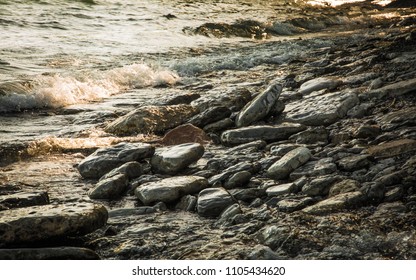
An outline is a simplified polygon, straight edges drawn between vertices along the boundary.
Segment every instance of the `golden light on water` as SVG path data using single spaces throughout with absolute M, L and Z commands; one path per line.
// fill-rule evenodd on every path
M 366 0 L 311 0 L 307 2 L 312 5 L 331 6 L 338 6 L 343 4 L 360 2 L 364 2 Z M 372 2 L 380 5 L 386 5 L 392 2 L 392 0 L 376 0 Z

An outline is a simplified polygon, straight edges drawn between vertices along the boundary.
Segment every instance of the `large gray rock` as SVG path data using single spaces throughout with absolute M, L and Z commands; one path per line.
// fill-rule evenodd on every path
M 20 192 L 15 194 L 4 195 L 0 196 L 0 212 L 2 209 L 6 210 L 6 209 L 26 207 L 38 205 L 42 205 L 49 204 L 49 197 L 47 192 Z
M 354 192 L 349 192 L 336 195 L 311 206 L 306 207 L 301 211 L 311 214 L 319 215 L 324 214 L 330 213 L 337 212 L 351 208 L 355 208 L 361 205 L 365 201 L 365 197 L 359 190 Z
M 101 205 L 89 203 L 80 203 L 74 204 L 36 206 L 3 211 L 0 217 L 0 243 L 7 244 L 13 244 L 42 241 L 54 238 L 81 235 L 89 233 L 105 225 L 108 218 L 108 213 L 105 207 Z
M 81 175 L 85 178 L 90 178 L 97 179 L 101 177 L 115 168 L 119 167 L 125 163 L 132 161 L 137 161 L 141 159 L 147 158 L 152 156 L 154 152 L 154 148 L 152 145 L 143 143 L 120 143 L 114 146 L 106 148 L 101 148 L 97 150 L 92 154 L 86 158 L 78 165 L 78 169 Z
M 93 190 L 89 194 L 90 199 L 115 199 L 119 197 L 122 193 L 126 191 L 128 184 L 128 177 L 124 174 L 117 174 L 112 177 L 102 180 L 98 182 Z
M 281 84 L 274 84 L 269 86 L 266 90 L 258 95 L 242 109 L 236 118 L 236 126 L 239 127 L 247 126 L 257 121 L 261 120 L 271 113 L 274 108 L 277 101 L 279 97 L 283 87 Z
M 343 82 L 339 79 L 327 77 L 318 77 L 320 78 L 313 79 L 303 83 L 300 87 L 299 92 L 304 95 L 308 94 L 312 92 L 324 89 L 333 89 Z
M 221 137 L 221 141 L 225 144 L 230 145 L 236 145 L 250 142 L 259 140 L 263 140 L 269 142 L 284 140 L 288 139 L 292 135 L 301 131 L 305 129 L 304 125 L 293 123 L 284 123 L 279 125 L 273 126 L 266 125 L 260 126 L 252 126 L 236 129 L 228 130 L 222 133 Z
M 100 258 L 95 252 L 91 250 L 86 248 L 74 247 L 53 247 L 51 248 L 29 248 L 7 249 L 0 249 L 0 260 L 99 260 Z
M 209 188 L 202 190 L 199 194 L 198 198 L 197 205 L 198 214 L 202 216 L 209 217 L 216 217 L 220 215 L 224 210 L 235 202 L 229 193 L 225 189 L 221 188 Z
M 271 178 L 277 180 L 284 179 L 288 177 L 290 173 L 300 166 L 306 163 L 312 156 L 310 150 L 304 147 L 299 147 L 289 152 L 271 166 L 269 168 L 267 171 L 267 175 Z
M 153 171 L 157 173 L 166 174 L 175 174 L 185 168 L 189 165 L 197 161 L 201 158 L 204 153 L 204 148 L 201 144 L 197 143 L 187 143 L 183 144 L 172 146 L 156 149 L 155 153 L 151 159 L 151 163 Z
M 144 106 L 136 109 L 124 116 L 117 119 L 108 125 L 105 129 L 106 132 L 112 133 L 118 135 L 129 135 L 141 133 L 145 134 L 163 132 L 168 129 L 173 128 L 185 122 L 197 113 L 199 113 L 197 109 L 190 105 L 181 104 L 183 105 L 159 106 Z
M 208 187 L 208 183 L 206 179 L 202 177 L 194 176 L 179 176 L 177 177 L 167 178 L 156 182 L 152 182 L 143 184 L 136 188 L 135 192 L 135 196 L 145 205 L 149 205 L 156 202 L 166 202 L 164 203 L 172 202 L 179 199 L 184 196 L 191 194 L 197 193 L 204 189 L 204 188 Z
M 359 103 L 359 100 L 356 94 L 351 92 L 336 92 L 322 95 L 314 95 L 288 104 L 285 109 L 287 120 L 300 123 L 307 125 L 314 126 L 329 125 L 346 116 L 348 111 Z

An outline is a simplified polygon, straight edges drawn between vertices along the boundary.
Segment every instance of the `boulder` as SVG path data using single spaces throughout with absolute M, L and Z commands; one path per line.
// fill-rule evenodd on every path
M 204 188 L 208 187 L 208 183 L 206 179 L 202 177 L 194 176 L 180 176 L 176 177 L 168 178 L 155 182 L 151 182 L 143 184 L 136 188 L 135 192 L 135 196 L 145 205 L 149 205 L 156 202 L 163 202 L 167 203 L 175 201 L 186 195 L 191 194 L 197 193 L 204 189 Z
M 286 113 L 286 120 L 312 126 L 316 126 L 329 125 L 346 116 L 348 111 L 359 103 L 359 100 L 356 94 L 352 92 L 335 92 L 322 95 L 318 95 L 310 96 L 300 100 L 291 103 L 287 105 L 284 112 Z
M 289 152 L 271 166 L 269 168 L 267 171 L 267 175 L 271 178 L 277 180 L 284 179 L 288 177 L 290 173 L 300 166 L 306 163 L 312 156 L 310 150 L 304 147 L 299 147 Z
M 124 135 L 158 133 L 162 132 L 182 124 L 197 113 L 197 109 L 190 105 L 181 104 L 183 105 L 157 106 L 144 106 L 136 109 L 124 116 L 117 119 L 108 125 L 105 129 L 106 132 L 121 136 Z
M 318 77 L 320 78 L 313 79 L 303 83 L 300 87 L 299 91 L 302 95 L 306 95 L 312 92 L 317 91 L 324 89 L 333 89 L 340 85 L 342 81 L 338 79 L 334 78 L 326 77 Z
M 49 197 L 47 192 L 21 192 L 13 194 L 5 195 L 0 196 L 0 211 L 3 209 L 19 208 L 32 206 L 39 205 L 44 205 L 49 204 Z
M 0 217 L 0 243 L 7 244 L 27 243 L 47 240 L 53 238 L 58 238 L 81 235 L 89 233 L 105 225 L 108 218 L 108 213 L 105 206 L 91 203 L 71 203 L 69 204 L 36 206 L 16 209 L 3 211 Z
M 173 129 L 166 133 L 161 141 L 161 145 L 177 145 L 187 143 L 196 143 L 205 144 L 211 141 L 210 137 L 201 129 L 191 124 L 183 124 Z
M 95 252 L 91 250 L 86 248 L 74 247 L 53 247 L 49 248 L 30 248 L 8 249 L 0 249 L 0 259 L 3 260 L 98 260 L 101 258 Z
M 309 214 L 320 215 L 337 212 L 348 209 L 357 207 L 361 205 L 365 200 L 365 196 L 359 191 L 350 192 L 339 194 L 319 202 L 311 206 L 306 207 L 302 211 Z
M 121 196 L 122 193 L 126 191 L 128 184 L 128 177 L 124 174 L 116 174 L 116 175 L 98 182 L 93 190 L 89 194 L 90 199 L 115 199 Z
M 242 109 L 236 118 L 236 126 L 239 127 L 247 126 L 261 120 L 270 114 L 273 110 L 282 90 L 283 86 L 280 84 L 274 84 L 269 86 L 266 90 L 258 95 Z
M 187 143 L 183 144 L 172 146 L 156 149 L 155 153 L 151 159 L 151 165 L 154 172 L 162 174 L 175 174 L 201 158 L 204 153 L 204 148 L 201 144 L 197 143 Z
M 252 126 L 236 129 L 228 130 L 222 133 L 221 138 L 221 142 L 227 145 L 236 145 L 250 142 L 259 140 L 263 140 L 267 142 L 279 141 L 288 139 L 292 135 L 301 131 L 305 129 L 304 125 L 293 123 L 284 123 L 274 126 L 267 125 L 257 126 Z
M 226 208 L 234 204 L 234 200 L 231 196 L 225 189 L 221 188 L 209 188 L 202 190 L 199 194 L 198 198 L 197 205 L 198 214 L 202 216 L 209 217 L 216 217 L 220 215 Z
M 128 162 L 141 160 L 152 156 L 154 152 L 154 148 L 152 145 L 144 143 L 120 143 L 114 146 L 106 148 L 101 148 L 97 150 L 92 154 L 83 160 L 77 167 L 81 175 L 85 178 L 90 178 L 97 179 L 114 169 Z

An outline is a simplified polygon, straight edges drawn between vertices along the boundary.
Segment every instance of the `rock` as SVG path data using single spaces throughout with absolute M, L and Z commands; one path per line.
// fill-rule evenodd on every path
M 167 101 L 165 104 L 168 105 L 174 105 L 185 104 L 189 104 L 193 101 L 201 97 L 200 94 L 186 94 L 182 95 L 179 95 L 175 96 Z
M 151 159 L 152 170 L 157 173 L 164 174 L 169 174 L 173 175 L 182 170 L 191 164 L 197 161 L 201 158 L 204 153 L 204 148 L 201 144 L 197 143 L 187 143 L 178 145 L 156 149 L 155 153 Z
M 172 105 L 168 106 L 144 106 L 136 109 L 124 116 L 117 119 L 108 125 L 105 129 L 105 131 L 119 136 L 137 134 L 159 133 L 175 127 L 182 124 L 197 113 L 197 109 L 190 105 Z
M 257 198 L 265 196 L 265 191 L 261 189 L 255 188 L 247 188 L 245 189 L 233 189 L 229 190 L 229 192 L 235 199 L 239 201 L 250 202 L 256 199 Z
M 402 186 L 398 186 L 391 189 L 386 192 L 385 191 L 384 201 L 387 202 L 392 202 L 400 200 L 403 196 L 404 195 L 404 191 Z
M 0 217 L 0 241 L 4 244 L 14 244 L 34 242 L 56 238 L 87 234 L 105 225 L 108 218 L 108 214 L 105 207 L 101 205 L 89 203 L 80 203 L 74 204 L 69 204 L 36 206 L 3 211 Z
M 351 156 L 345 157 L 338 161 L 338 165 L 341 170 L 349 171 L 360 170 L 358 169 L 368 168 L 371 163 L 369 162 L 370 156 L 368 155 L 353 155 L 355 156 Z
M 270 114 L 275 107 L 275 105 L 279 97 L 283 87 L 281 84 L 274 84 L 269 86 L 266 90 L 258 95 L 242 109 L 236 118 L 236 126 L 239 127 L 247 126 L 261 120 Z
M 325 176 L 321 176 L 312 180 L 308 183 L 303 186 L 302 189 L 302 193 L 303 193 L 310 196 L 322 196 L 327 195 L 331 186 L 338 181 L 342 180 L 339 176 L 327 175 Z
M 234 201 L 230 194 L 226 190 L 222 188 L 208 188 L 203 190 L 199 193 L 197 205 L 198 214 L 202 216 L 209 217 L 216 217 L 220 215 L 225 209 L 234 203 Z
M 166 133 L 161 141 L 161 145 L 177 145 L 187 143 L 198 143 L 202 145 L 210 142 L 211 140 L 209 136 L 201 129 L 191 124 L 183 124 L 173 129 Z
M 296 186 L 294 183 L 289 183 L 285 184 L 277 185 L 267 188 L 266 191 L 267 195 L 270 196 L 278 196 L 280 195 L 292 193 L 295 190 Z
M 184 196 L 190 194 L 198 193 L 209 185 L 205 178 L 196 176 L 179 176 L 177 177 L 168 178 L 155 182 L 151 182 L 143 184 L 136 188 L 135 192 L 135 196 L 145 205 L 149 205 L 156 202 L 163 202 L 167 203 L 172 202 L 179 199 Z
M 252 98 L 252 94 L 248 89 L 244 88 L 236 88 L 238 89 L 233 89 L 227 92 L 219 92 L 215 94 L 203 96 L 190 104 L 200 109 L 200 111 L 204 111 L 210 108 L 217 106 L 223 106 L 231 109 L 231 111 L 237 111 L 244 107 Z
M 379 119 L 379 121 L 381 125 L 381 129 L 384 131 L 393 131 L 399 127 L 406 126 L 412 126 L 416 125 L 416 107 L 412 107 L 408 108 L 405 108 L 401 110 L 389 113 L 383 116 Z
M 220 226 L 220 225 L 224 226 L 231 225 L 235 216 L 242 213 L 242 211 L 240 205 L 237 203 L 235 203 L 228 207 L 224 210 L 219 218 L 215 224 L 216 226 Z
M 351 208 L 355 208 L 359 206 L 364 202 L 365 198 L 363 194 L 359 191 L 354 191 L 356 192 L 351 192 L 339 194 L 335 196 L 329 198 L 311 206 L 306 207 L 302 211 L 309 214 L 320 215 L 337 212 Z
M 319 143 L 326 144 L 328 143 L 329 135 L 328 131 L 323 127 L 317 127 L 315 128 L 311 128 L 307 130 L 297 133 L 289 137 L 289 140 L 295 141 L 298 144 L 317 144 Z
M 175 209 L 185 211 L 191 212 L 195 211 L 197 202 L 197 198 L 195 196 L 191 195 L 187 195 L 183 197 L 182 197 L 179 202 L 175 207 Z
M 231 175 L 228 179 L 224 184 L 224 188 L 228 189 L 239 188 L 240 188 L 247 184 L 250 180 L 252 176 L 252 174 L 248 171 L 241 171 Z
M 121 196 L 123 192 L 125 192 L 127 188 L 128 184 L 128 177 L 124 174 L 117 174 L 112 177 L 102 180 L 98 182 L 93 190 L 89 194 L 90 199 L 115 199 Z
M 100 178 L 100 181 L 107 179 L 119 174 L 124 174 L 130 180 L 140 177 L 144 172 L 142 164 L 139 163 L 135 161 L 131 161 L 133 162 L 128 162 L 124 164 L 119 167 L 114 169 Z
M 399 155 L 407 153 L 416 151 L 416 140 L 410 139 L 399 139 L 401 140 L 397 140 L 380 144 L 375 146 L 372 146 L 367 149 L 367 152 L 371 155 L 377 158 L 393 157 Z
M 277 180 L 283 179 L 288 177 L 290 173 L 300 166 L 306 163 L 312 156 L 310 150 L 304 147 L 299 147 L 289 152 L 279 160 L 272 165 L 267 171 L 267 175 L 271 178 Z
M 287 212 L 289 213 L 300 210 L 312 204 L 313 204 L 314 201 L 315 200 L 309 197 L 304 197 L 302 198 L 287 198 L 279 201 L 276 205 L 278 207 L 279 211 Z
M 324 89 L 328 89 L 330 90 L 335 88 L 339 85 L 341 84 L 341 80 L 335 78 L 323 77 L 318 77 L 320 78 L 313 79 L 306 82 L 301 85 L 299 91 L 302 95 L 306 95 L 312 92 L 317 91 Z
M 376 125 L 362 125 L 355 131 L 354 136 L 356 138 L 362 138 L 366 139 L 368 138 L 373 139 L 378 136 L 381 132 L 380 126 Z
M 5 210 L 7 209 L 27 207 L 31 206 L 40 205 L 44 205 L 49 204 L 49 197 L 47 192 L 21 192 L 13 194 L 5 195 L 0 196 L 0 212 L 3 208 Z
M 270 151 L 271 155 L 278 156 L 283 156 L 292 150 L 297 149 L 295 148 L 301 147 L 301 145 L 295 144 L 278 144 L 280 145 L 275 145 L 271 146 Z
M 230 167 L 226 169 L 221 173 L 213 176 L 209 179 L 209 185 L 213 185 L 217 183 L 225 184 L 225 182 L 229 180 L 229 178 L 238 173 L 243 171 L 247 171 L 251 173 L 251 174 L 255 173 L 256 168 L 252 163 L 246 162 L 241 162 L 237 164 Z
M 81 175 L 85 178 L 90 178 L 97 179 L 114 169 L 128 162 L 141 160 L 152 156 L 154 152 L 154 148 L 152 145 L 143 143 L 120 143 L 114 146 L 106 148 L 101 148 L 97 150 L 92 154 L 83 160 L 77 167 Z
M 49 248 L 30 248 L 8 249 L 0 249 L 0 259 L 3 260 L 98 260 L 101 258 L 95 252 L 91 250 L 86 248 L 72 247 L 53 247 Z
M 230 130 L 223 132 L 221 136 L 221 140 L 224 144 L 229 145 L 236 145 L 250 142 L 259 140 L 263 140 L 267 142 L 279 141 L 288 139 L 291 135 L 301 131 L 305 129 L 303 125 L 291 123 L 284 123 L 279 125 L 273 126 L 266 125 L 262 126 L 253 126 Z
M 260 245 L 256 245 L 253 249 L 253 250 L 248 256 L 248 260 L 279 260 L 283 258 L 278 254 L 273 251 L 267 246 Z
M 356 94 L 352 92 L 335 92 L 322 95 L 308 97 L 301 100 L 295 101 L 287 105 L 284 112 L 286 113 L 286 120 L 306 125 L 315 126 L 329 125 L 346 116 L 348 111 L 359 103 L 359 100 Z
M 308 162 L 302 166 L 301 166 L 295 170 L 290 174 L 290 178 L 291 180 L 295 180 L 300 178 L 304 176 L 310 177 L 314 177 L 331 174 L 337 171 L 337 167 L 335 163 L 333 162 L 333 158 L 324 158 L 317 161 L 312 161 Z
M 344 193 L 351 192 L 359 191 L 361 186 L 359 182 L 355 180 L 350 179 L 346 179 L 336 183 L 332 186 L 331 187 L 329 191 L 329 197 Z
M 360 95 L 360 99 L 367 100 L 373 98 L 382 99 L 386 97 L 386 96 L 391 97 L 398 97 L 413 91 L 416 87 L 416 78 L 415 78 L 408 80 L 399 82 L 382 87 L 377 89 L 371 90 L 367 92 Z
M 203 130 L 207 132 L 215 132 L 222 131 L 226 129 L 230 128 L 234 126 L 234 121 L 233 121 L 229 118 L 225 118 L 225 119 L 209 124 L 204 127 Z
M 155 207 L 145 206 L 141 206 L 143 207 L 129 208 L 122 208 L 114 209 L 109 211 L 109 217 L 110 219 L 120 217 L 129 217 L 139 215 L 144 215 L 153 213 L 157 212 L 157 208 L 156 210 Z
M 189 123 L 193 125 L 201 128 L 207 125 L 221 120 L 230 117 L 231 113 L 230 109 L 227 108 L 229 107 L 221 106 L 215 106 L 207 109 L 201 113 L 196 115 L 189 120 Z

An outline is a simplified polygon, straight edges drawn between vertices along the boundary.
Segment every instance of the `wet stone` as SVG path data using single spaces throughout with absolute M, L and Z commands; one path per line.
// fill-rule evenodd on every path
M 271 178 L 277 180 L 283 179 L 288 177 L 292 171 L 304 164 L 312 157 L 310 150 L 304 147 L 299 147 L 289 152 L 279 160 L 272 165 L 267 171 L 267 175 Z
M 128 184 L 128 177 L 124 174 L 118 174 L 109 178 L 99 181 L 96 185 L 94 189 L 88 194 L 91 199 L 114 199 L 118 198 L 126 191 Z
M 220 215 L 225 209 L 234 203 L 234 201 L 230 194 L 226 190 L 222 188 L 208 188 L 203 190 L 199 193 L 197 205 L 197 210 L 199 215 L 207 217 L 216 217 Z
M 252 174 L 248 171 L 240 171 L 230 176 L 230 177 L 224 184 L 224 188 L 228 189 L 239 188 L 240 188 L 247 184 L 250 180 L 252 176 Z
M 193 212 L 196 210 L 197 199 L 198 198 L 192 195 L 185 195 L 187 196 L 183 196 L 175 207 L 175 209 L 184 211 Z
M 97 179 L 114 169 L 128 162 L 141 160 L 152 156 L 154 152 L 154 148 L 152 145 L 143 143 L 120 143 L 114 146 L 106 148 L 101 148 L 97 150 L 92 154 L 83 160 L 77 167 L 81 175 L 85 178 L 90 178 Z
M 155 153 L 151 159 L 151 163 L 153 171 L 157 173 L 164 174 L 175 174 L 182 170 L 191 164 L 195 162 L 201 158 L 204 153 L 204 148 L 201 144 L 197 143 L 187 143 L 178 145 L 156 149 Z
M 90 203 L 82 203 L 74 204 L 69 204 L 36 206 L 24 208 L 2 211 L 0 218 L 0 239 L 2 244 L 14 244 L 34 242 L 55 238 L 71 236 L 77 236 L 89 233 L 105 225 L 108 218 L 108 213 L 105 207 L 101 205 Z
M 167 203 L 175 201 L 186 195 L 191 194 L 198 193 L 209 185 L 205 178 L 196 176 L 176 176 L 178 177 L 167 178 L 159 181 L 147 183 L 143 184 L 136 188 L 135 192 L 135 196 L 145 205 L 149 205 L 156 202 L 163 202 Z
M 49 197 L 47 192 L 21 192 L 7 195 L 0 195 L 0 212 L 3 208 L 3 210 L 15 208 L 19 208 L 32 206 L 39 205 L 44 205 L 49 204 Z

